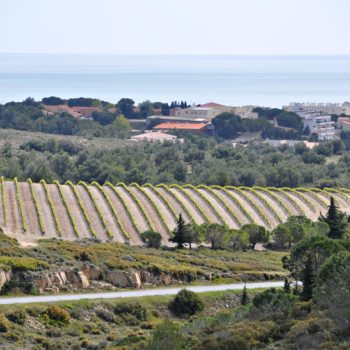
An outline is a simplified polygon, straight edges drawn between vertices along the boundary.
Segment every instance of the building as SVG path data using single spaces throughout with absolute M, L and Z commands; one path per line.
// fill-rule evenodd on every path
M 340 115 L 344 114 L 346 115 L 350 115 L 350 102 L 344 102 L 343 104 L 335 103 L 302 103 L 294 102 L 289 104 L 289 106 L 282 106 L 283 110 L 290 112 L 309 112 L 314 111 L 325 115 L 334 114 Z
M 245 106 L 239 107 L 227 106 L 211 102 L 209 103 L 197 106 L 193 106 L 188 108 L 183 109 L 179 108 L 175 109 L 174 116 L 180 118 L 197 118 L 206 120 L 210 121 L 218 115 L 225 112 L 234 114 L 238 115 L 242 118 L 247 118 L 254 119 L 258 118 L 258 114 L 253 111 L 255 107 L 253 106 Z
M 263 142 L 266 144 L 268 144 L 273 147 L 278 147 L 286 145 L 289 147 L 293 147 L 297 145 L 298 144 L 303 143 L 308 149 L 312 149 L 318 145 L 320 143 L 316 142 L 305 141 L 295 140 L 273 140 L 267 139 Z
M 339 117 L 337 121 L 337 127 L 342 130 L 347 132 L 350 131 L 350 118 L 346 117 Z
M 309 129 L 311 134 L 317 134 L 319 141 L 328 140 L 333 140 L 335 137 L 335 123 L 331 119 L 331 115 L 321 115 L 316 113 L 312 113 L 306 114 L 305 112 L 303 119 L 304 127 Z
M 182 139 L 178 139 L 177 136 L 168 134 L 160 131 L 154 131 L 152 132 L 147 132 L 142 134 L 136 135 L 131 137 L 130 141 L 141 142 L 166 142 L 164 141 L 173 142 L 177 142 L 175 141 L 183 142 L 183 140 Z
M 176 130 L 189 132 L 200 133 L 204 133 L 206 132 L 208 127 L 208 123 L 176 123 L 166 122 L 168 123 L 163 123 L 156 125 L 153 129 L 153 130 L 162 131 L 169 131 Z

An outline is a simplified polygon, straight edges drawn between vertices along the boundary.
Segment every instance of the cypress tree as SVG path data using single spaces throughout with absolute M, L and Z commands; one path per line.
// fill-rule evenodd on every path
M 330 229 L 329 233 L 328 234 L 329 238 L 336 239 L 341 239 L 343 236 L 345 232 L 347 225 L 345 214 L 339 211 L 335 204 L 334 198 L 332 196 L 330 199 L 330 203 L 326 216 L 321 215 L 320 220 L 328 224 Z
M 313 261 L 310 253 L 307 258 L 307 259 L 303 273 L 302 279 L 303 285 L 303 289 L 300 296 L 301 300 L 306 301 L 308 301 L 312 299 L 313 295 L 313 290 L 315 286 L 315 277 L 313 265 Z
M 241 297 L 241 305 L 247 305 L 249 301 L 248 295 L 247 292 L 246 285 L 245 283 Z
M 169 241 L 175 243 L 177 243 L 177 247 L 180 249 L 184 247 L 184 245 L 186 242 L 187 235 L 186 234 L 186 230 L 185 223 L 183 219 L 182 215 L 180 212 L 179 218 L 177 222 L 177 226 L 174 231 L 173 233 L 173 237 L 170 238 Z

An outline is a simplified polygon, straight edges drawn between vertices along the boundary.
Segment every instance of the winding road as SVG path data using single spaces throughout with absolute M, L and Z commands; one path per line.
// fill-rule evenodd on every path
M 178 288 L 171 288 L 153 289 L 129 291 L 111 292 L 97 293 L 65 294 L 50 295 L 15 297 L 0 297 L 0 305 L 26 304 L 33 303 L 45 303 L 65 301 L 90 300 L 125 298 L 137 298 L 149 296 L 155 296 L 174 295 L 178 293 L 181 289 L 185 288 L 197 293 L 221 291 L 234 290 L 242 290 L 245 284 L 247 289 L 255 289 L 264 288 L 281 287 L 284 285 L 284 281 L 276 281 L 272 282 L 262 282 L 229 284 L 217 285 L 193 286 Z

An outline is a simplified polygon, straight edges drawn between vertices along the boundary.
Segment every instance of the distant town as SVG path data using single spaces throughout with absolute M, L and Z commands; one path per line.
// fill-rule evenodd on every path
M 276 146 L 283 144 L 293 145 L 294 143 L 302 141 L 310 147 L 317 142 L 342 138 L 342 133 L 347 137 L 346 133 L 350 131 L 350 102 L 345 102 L 341 104 L 329 103 L 292 103 L 280 109 L 256 106 L 228 106 L 213 102 L 189 105 L 185 102 L 157 103 L 146 101 L 137 105 L 130 99 L 122 99 L 115 105 L 91 99 L 71 99 L 67 102 L 58 98 L 50 97 L 43 100 L 43 107 L 46 114 L 66 113 L 80 120 L 101 120 L 106 121 L 109 117 L 112 121 L 117 114 L 123 114 L 130 124 L 133 132 L 130 139 L 136 142 L 145 141 L 151 142 L 178 141 L 182 142 L 181 134 L 186 133 L 207 134 L 234 140 L 234 145 L 245 144 L 251 141 L 262 140 Z

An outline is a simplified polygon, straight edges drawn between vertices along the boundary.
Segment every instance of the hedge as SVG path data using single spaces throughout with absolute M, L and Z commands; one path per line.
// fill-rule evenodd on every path
M 19 186 L 18 181 L 16 176 L 14 179 L 14 181 L 16 189 L 16 195 L 19 208 L 22 225 L 23 231 L 26 232 L 28 228 L 27 225 L 24 213 L 23 205 L 21 195 Z

